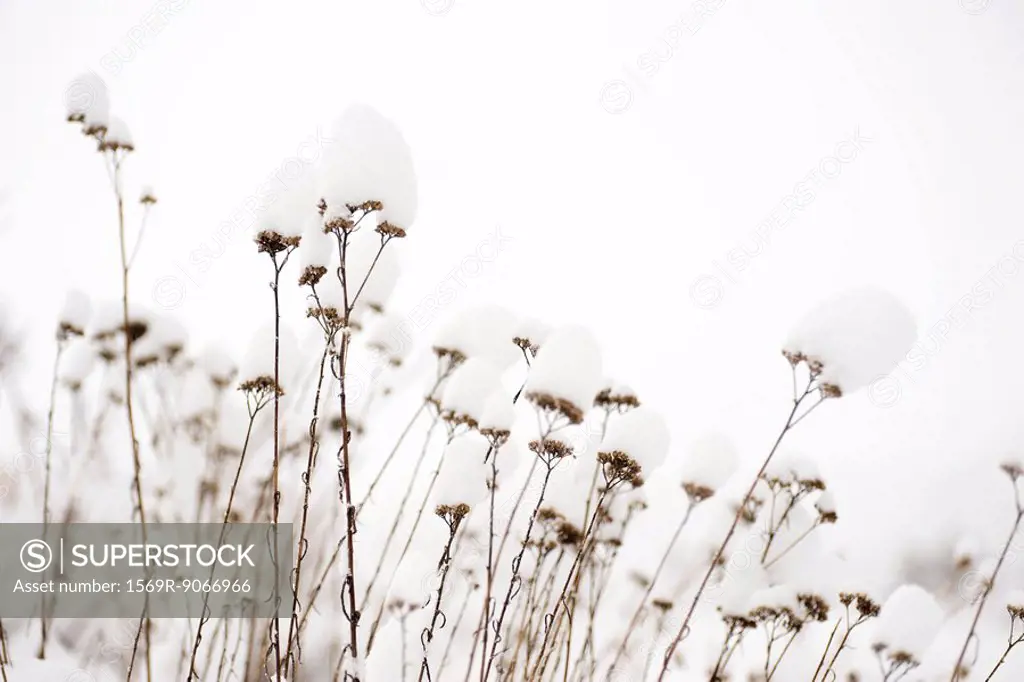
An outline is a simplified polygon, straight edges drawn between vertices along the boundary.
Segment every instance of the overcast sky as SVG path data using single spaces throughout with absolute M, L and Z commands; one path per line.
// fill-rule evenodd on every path
M 268 266 L 242 228 L 217 235 L 267 183 L 301 170 L 335 117 L 352 101 L 368 102 L 399 123 L 413 152 L 420 182 L 420 216 L 401 247 L 404 270 L 395 310 L 410 311 L 457 270 L 459 303 L 494 301 L 553 322 L 585 322 L 603 340 L 608 369 L 670 418 L 677 450 L 706 427 L 726 429 L 750 458 L 760 457 L 784 419 L 790 378 L 778 350 L 794 320 L 821 297 L 853 285 L 878 284 L 902 298 L 920 323 L 921 348 L 888 382 L 824 407 L 794 438 L 794 444 L 819 456 L 840 503 L 851 499 L 850 533 L 868 538 L 878 522 L 903 522 L 910 534 L 934 533 L 911 519 L 956 520 L 960 502 L 1008 517 L 1011 503 L 998 476 L 962 478 L 1021 448 L 1019 386 L 1024 378 L 1024 223 L 1021 219 L 1024 100 L 1024 6 L 1009 0 L 850 0 L 767 3 L 750 0 L 567 2 L 452 0 L 276 3 L 233 0 L 71 2 L 0 0 L 0 126 L 5 138 L 0 164 L 4 298 L 34 335 L 39 395 L 45 390 L 52 322 L 67 286 L 118 295 L 114 210 L 98 154 L 63 118 L 65 87 L 80 72 L 93 70 L 108 82 L 115 114 L 129 122 L 138 150 L 128 164 L 129 188 L 152 183 L 159 200 L 134 272 L 136 302 L 177 315 L 201 342 L 216 340 L 237 348 L 269 312 Z M 219 239 L 227 248 L 217 259 L 196 257 Z

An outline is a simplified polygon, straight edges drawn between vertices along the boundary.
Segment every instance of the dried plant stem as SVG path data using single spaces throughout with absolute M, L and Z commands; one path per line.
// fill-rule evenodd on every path
M 349 651 L 352 657 L 354 674 L 349 675 L 354 682 L 362 682 L 359 678 L 360 660 L 358 630 L 361 614 L 357 606 L 355 556 L 356 511 L 351 482 L 351 469 L 350 446 L 352 436 L 349 423 L 347 381 L 347 366 L 351 332 L 351 317 L 353 309 L 381 254 L 390 238 L 382 234 L 380 248 L 354 295 L 350 297 L 347 256 L 350 236 L 370 211 L 364 211 L 358 220 L 350 227 L 340 228 L 334 232 L 338 238 L 339 264 L 337 275 L 342 287 L 344 306 L 340 348 L 337 355 L 338 362 L 335 377 L 339 382 L 339 395 L 341 426 L 341 444 L 338 455 L 338 470 L 339 498 L 344 508 L 346 520 L 346 545 L 347 563 L 342 602 L 344 614 L 349 624 Z
M 405 507 L 412 494 L 419 470 L 426 457 L 434 430 L 439 422 L 439 418 L 435 415 L 425 436 L 422 448 L 395 517 L 394 521 L 382 549 L 380 559 L 363 597 L 363 603 L 366 604 L 385 564 L 388 549 L 398 530 Z M 406 543 L 395 565 L 395 571 L 405 556 L 411 544 L 420 520 L 440 471 L 440 463 L 432 477 L 419 508 L 413 527 L 408 534 Z M 371 651 L 380 620 L 383 614 L 384 604 L 382 600 L 371 626 L 367 648 L 367 652 Z M 394 570 L 388 582 L 394 578 Z
M 737 528 L 744 511 L 747 507 L 764 473 L 785 437 L 795 425 L 805 417 L 825 399 L 820 397 L 808 410 L 798 416 L 799 408 L 816 387 L 813 375 L 802 394 L 794 398 L 792 408 L 784 426 L 748 489 L 734 516 L 732 523 L 700 583 L 689 608 L 678 630 L 665 654 L 657 682 L 664 682 L 673 656 L 679 644 L 687 632 L 694 613 L 712 576 Z
M 1024 517 L 1024 508 L 1018 488 L 1016 476 L 1011 474 L 1011 480 L 1014 490 L 1016 514 L 1011 531 L 1007 538 L 991 577 L 985 581 L 985 586 L 977 606 L 971 626 L 960 652 L 950 678 L 950 682 L 956 682 L 961 679 L 963 671 L 962 665 L 971 640 L 975 636 L 975 632 L 986 602 L 992 591 L 999 573 L 1004 563 Z
M 43 533 L 44 539 L 46 538 L 50 519 L 49 508 L 51 481 L 54 415 L 60 362 L 64 347 L 64 332 L 59 330 L 58 335 L 50 388 L 45 453 L 44 489 L 42 515 Z M 41 610 L 40 617 L 41 639 L 37 658 L 45 658 L 45 649 L 47 641 L 47 598 L 45 593 L 41 593 Z
M 256 417 L 259 412 L 268 402 L 265 394 L 252 396 L 246 395 L 249 418 L 247 428 L 234 478 L 230 489 L 225 511 L 222 521 L 218 544 L 223 541 L 227 525 L 231 517 L 233 504 L 244 465 Z M 209 593 L 205 593 L 204 598 L 204 604 L 193 645 L 187 682 L 200 679 L 196 666 L 199 647 L 202 640 L 202 630 L 209 617 Z
M 439 679 L 446 665 L 450 655 L 452 647 L 456 639 L 465 615 L 468 611 L 471 599 L 472 591 L 468 591 L 464 599 L 458 615 L 452 629 L 452 634 L 447 643 L 441 660 L 437 668 L 437 674 Z M 478 585 L 474 583 L 473 590 L 478 589 Z
M 1005 662 L 1014 647 L 1024 642 L 1024 629 L 1019 635 L 1015 636 L 1015 626 L 1017 618 L 1011 614 L 1010 630 L 1006 647 L 1000 658 L 985 679 L 985 682 L 990 682 L 994 677 L 996 673 Z
M 7 667 L 11 662 L 9 656 L 7 642 L 7 634 L 6 629 L 3 624 L 2 619 L 0 619 L 0 679 L 4 682 L 8 682 L 7 671 L 6 673 Z
M 296 553 L 296 562 L 294 570 L 292 607 L 284 659 L 284 674 L 287 676 L 292 663 L 292 643 L 300 652 L 299 635 L 297 630 L 302 563 L 309 546 L 306 535 L 311 487 L 311 479 L 319 449 L 318 430 L 319 410 L 321 395 L 325 377 L 325 368 L 333 339 L 328 337 L 325 343 L 319 366 L 319 372 L 309 428 L 310 441 L 307 454 L 307 465 L 302 477 L 304 485 L 304 495 L 299 537 Z
M 515 597 L 521 584 L 520 567 L 523 557 L 531 539 L 534 526 L 540 509 L 543 503 L 551 476 L 557 463 L 557 459 L 553 456 L 544 454 L 544 443 L 554 430 L 553 424 L 549 424 L 548 428 L 543 431 L 537 456 L 545 466 L 545 473 L 537 500 L 528 522 L 526 533 L 519 551 L 512 563 L 512 573 L 498 618 L 490 625 L 494 633 L 494 637 L 490 652 L 484 651 L 487 661 L 481 681 L 486 682 L 489 677 L 494 660 L 499 653 L 497 647 L 502 640 L 501 632 L 505 617 L 512 601 Z
M 419 676 L 419 682 L 423 682 L 424 679 L 431 680 L 429 661 L 429 649 L 434 637 L 436 628 L 443 628 L 446 623 L 447 619 L 442 610 L 442 603 L 446 581 L 451 566 L 452 556 L 452 547 L 463 516 L 453 516 L 448 520 L 449 530 L 449 535 L 445 546 L 438 564 L 438 571 L 441 577 L 429 627 L 425 628 L 420 637 L 423 653 Z
M 322 590 L 327 578 L 340 556 L 341 550 L 344 543 L 344 539 L 340 539 L 337 543 L 334 551 L 323 570 L 319 579 L 310 596 L 309 604 L 300 621 L 298 631 L 300 635 L 304 629 L 309 615 L 312 611 L 317 598 Z
M 142 476 L 139 440 L 137 436 L 133 408 L 133 384 L 132 333 L 130 328 L 129 299 L 129 277 L 130 263 L 127 251 L 125 229 L 124 202 L 121 184 L 120 168 L 123 157 L 115 150 L 111 152 L 110 171 L 117 205 L 119 246 L 121 263 L 123 333 L 125 342 L 125 403 L 132 449 L 134 476 L 134 490 L 139 517 L 143 544 L 147 544 L 148 538 L 145 507 L 141 483 Z M 144 632 L 145 648 L 145 662 L 148 681 L 153 679 L 151 657 L 151 624 L 148 614 L 148 600 L 148 592 L 144 597 L 144 608 L 139 628 Z M 138 643 L 136 638 L 128 670 L 127 680 L 131 680 Z
M 793 628 L 789 630 L 790 636 L 775 662 L 770 668 L 771 660 L 771 650 L 775 641 L 785 636 L 785 633 L 777 637 L 773 633 L 769 636 L 767 650 L 768 648 L 765 665 L 766 682 L 770 682 L 778 668 L 781 661 L 789 649 L 799 632 L 799 628 Z
M 660 560 L 658 565 L 626 627 L 624 635 L 609 667 L 609 675 L 624 654 L 628 646 L 628 642 L 640 619 L 647 602 L 654 590 L 656 585 L 681 534 L 690 519 L 695 503 L 691 502 L 680 522 L 677 526 Z
M 851 623 L 849 613 L 849 608 L 847 605 L 845 614 L 846 625 L 844 634 L 828 665 L 822 673 L 821 679 L 824 681 L 829 679 L 829 673 L 834 672 L 833 670 L 853 631 L 872 616 L 861 613 L 857 620 Z M 829 640 L 822 658 L 823 661 L 828 652 L 829 646 L 834 638 L 835 632 L 835 628 Z M 817 680 L 817 670 L 811 681 Z

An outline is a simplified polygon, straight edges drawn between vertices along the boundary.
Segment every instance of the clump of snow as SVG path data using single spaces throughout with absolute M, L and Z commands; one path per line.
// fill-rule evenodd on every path
M 491 396 L 502 389 L 500 371 L 488 360 L 478 356 L 467 360 L 456 369 L 448 380 L 441 399 L 441 406 L 444 411 L 451 412 L 454 416 L 467 418 L 478 424 L 483 417 L 485 408 Z
M 646 407 L 639 407 L 611 421 L 606 435 L 598 450 L 602 452 L 622 451 L 642 466 L 642 471 L 648 474 L 662 464 L 667 456 L 670 442 L 670 434 L 668 428 L 660 414 Z
M 402 319 L 392 315 L 384 314 L 368 329 L 367 345 L 384 356 L 389 362 L 398 363 L 405 359 L 409 354 L 412 348 L 412 343 L 402 324 Z
M 778 479 L 782 481 L 794 481 L 798 482 L 809 481 L 821 481 L 822 478 L 817 465 L 812 459 L 802 453 L 790 450 L 786 450 L 774 457 L 765 470 L 765 477 L 769 479 Z
M 90 321 L 92 307 L 89 297 L 81 290 L 74 289 L 67 292 L 60 314 L 60 322 L 62 327 L 79 334 L 84 333 Z
M 891 371 L 910 350 L 917 336 L 916 324 L 909 310 L 890 293 L 872 288 L 861 288 L 839 294 L 825 300 L 809 311 L 797 325 L 784 347 L 787 354 L 804 357 L 822 366 L 820 380 L 821 384 L 837 387 L 843 395 L 853 392 Z
M 535 318 L 526 317 L 519 320 L 516 324 L 514 332 L 514 337 L 526 340 L 533 346 L 541 347 L 551 333 L 551 326 Z
M 691 484 L 714 491 L 720 489 L 730 478 L 736 470 L 738 455 L 731 439 L 724 434 L 717 432 L 708 432 L 699 437 L 691 443 L 687 454 L 682 463 L 682 483 Z
M 481 431 L 502 432 L 511 432 L 516 419 L 515 407 L 511 396 L 504 389 L 500 387 L 491 393 L 484 403 L 478 426 Z
M 232 381 L 237 373 L 237 367 L 232 357 L 221 348 L 214 346 L 208 346 L 202 353 L 199 359 L 200 366 L 215 384 L 226 385 Z
M 321 218 L 317 214 L 307 218 L 306 223 L 302 231 L 299 253 L 300 275 L 308 267 L 323 267 L 329 269 L 325 276 L 335 276 L 333 270 L 336 266 L 338 249 L 336 236 L 324 232 Z
M 325 153 L 318 184 L 320 196 L 326 201 L 330 216 L 342 211 L 346 205 L 358 205 L 368 201 L 380 201 L 383 205 L 379 218 L 406 230 L 413 224 L 417 208 L 417 183 L 411 153 L 400 131 L 391 121 L 369 106 L 355 105 L 346 110 L 333 128 Z
M 91 134 L 95 131 L 106 128 L 109 119 L 110 103 L 109 94 L 104 81 L 95 72 L 87 72 L 76 77 L 69 85 L 65 92 L 65 100 L 66 112 L 68 120 L 83 123 L 86 134 Z
M 63 353 L 60 370 L 62 382 L 72 390 L 78 390 L 91 372 L 96 363 L 96 353 L 92 344 L 83 339 L 75 338 L 70 341 Z
M 547 396 L 562 401 L 566 401 L 582 414 L 592 406 L 596 395 L 600 389 L 603 377 L 601 351 L 591 332 L 579 326 L 570 326 L 555 330 L 541 349 L 532 364 L 525 389 L 527 396 Z
M 898 587 L 885 602 L 881 610 L 873 635 L 873 644 L 885 647 L 887 655 L 891 656 L 898 653 L 908 654 L 915 660 L 920 662 L 931 643 L 941 628 L 944 614 L 933 596 L 921 587 L 912 584 Z
M 274 324 L 268 323 L 259 329 L 252 335 L 248 349 L 242 362 L 238 377 L 242 383 L 262 378 L 274 379 L 275 343 Z M 279 371 L 281 388 L 286 391 L 289 387 L 287 383 L 291 367 L 296 360 L 298 346 L 296 338 L 287 328 L 282 326 L 280 333 Z
M 484 460 L 490 450 L 490 442 L 478 433 L 470 432 L 454 438 L 446 448 L 443 455 L 440 472 L 432 496 L 432 505 L 445 505 L 468 504 L 471 509 L 488 498 L 487 482 L 490 475 L 490 467 Z
M 134 149 L 133 139 L 127 123 L 118 117 L 114 116 L 110 116 L 107 125 L 106 132 L 103 137 L 103 147 L 116 148 L 128 150 Z
M 501 306 L 491 305 L 480 305 L 465 308 L 457 312 L 442 325 L 437 334 L 433 344 L 434 348 L 458 352 L 467 357 L 485 357 L 501 369 L 507 368 L 521 357 L 521 353 L 512 340 L 516 338 L 517 320 L 514 314 Z

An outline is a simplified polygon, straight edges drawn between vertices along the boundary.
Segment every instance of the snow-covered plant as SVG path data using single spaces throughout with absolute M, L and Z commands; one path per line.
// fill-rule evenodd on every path
M 813 441 L 791 450 L 790 433 L 819 410 L 841 410 L 859 390 L 893 369 L 917 338 L 913 317 L 893 295 L 866 287 L 824 299 L 797 323 L 781 349 L 792 390 L 775 439 L 750 458 L 734 432 L 707 431 L 667 405 L 652 404 L 608 371 L 598 338 L 583 326 L 551 324 L 490 304 L 453 310 L 426 342 L 412 337 L 392 295 L 401 284 L 401 249 L 412 239 L 419 197 L 412 155 L 396 125 L 371 107 L 354 105 L 337 120 L 326 156 L 258 216 L 250 255 L 269 268 L 250 297 L 260 316 L 242 354 L 194 346 L 182 321 L 148 309 L 133 297 L 131 271 L 156 194 L 145 186 L 128 202 L 124 171 L 139 142 L 112 112 L 105 84 L 89 73 L 69 89 L 66 117 L 93 141 L 111 179 L 122 295 L 111 303 L 71 290 L 56 319 L 47 408 L 38 417 L 12 400 L 2 406 L 19 436 L 45 424 L 36 470 L 4 481 L 0 508 L 9 520 L 175 522 L 265 522 L 279 534 L 292 525 L 293 564 L 275 566 L 288 585 L 280 618 L 224 619 L 206 609 L 193 620 L 67 621 L 45 617 L 58 595 L 42 597 L 36 619 L 0 619 L 0 669 L 4 682 L 71 680 L 79 671 L 97 680 L 270 680 L 547 682 L 749 680 L 910 680 L 1017 679 L 1024 639 L 1024 596 L 1010 588 L 1023 510 L 1024 463 L 1009 457 L 1001 468 L 1013 486 L 1016 514 L 1007 540 L 998 546 L 962 528 L 952 531 L 934 573 L 908 580 L 902 555 L 882 582 L 851 559 L 846 538 L 850 490 L 828 476 Z M 23 350 L 17 327 L 0 314 L 0 382 L 9 396 Z M 700 435 L 687 443 L 675 437 L 692 426 Z M 67 423 L 68 446 L 55 437 Z M 102 482 L 103 500 L 88 492 Z

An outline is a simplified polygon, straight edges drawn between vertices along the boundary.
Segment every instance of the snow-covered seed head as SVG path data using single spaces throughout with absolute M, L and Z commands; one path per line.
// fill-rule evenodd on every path
M 663 613 L 665 613 L 672 609 L 673 605 L 671 601 L 663 599 L 657 598 L 652 600 L 651 605 L 657 610 Z
M 692 504 L 697 504 L 713 496 L 715 491 L 708 487 L 692 482 L 683 482 L 682 486 L 687 496 Z
M 116 151 L 131 152 L 135 149 L 132 137 L 129 129 L 127 125 L 122 119 L 112 116 L 110 116 L 106 129 L 102 134 L 99 141 L 99 151 Z
M 285 236 L 273 230 L 263 230 L 257 234 L 254 240 L 258 248 L 258 252 L 265 252 L 273 256 L 290 248 L 295 248 L 300 244 L 301 236 Z
M 550 462 L 573 455 L 573 449 L 567 444 L 562 441 L 554 439 L 545 439 L 543 440 L 534 440 L 529 443 L 529 449 L 544 460 Z
M 641 476 L 642 467 L 631 457 L 623 451 L 616 450 L 608 452 L 598 452 L 598 461 L 602 465 L 603 473 L 607 486 L 610 488 L 622 482 L 628 482 L 635 487 L 640 487 L 643 483 Z
M 144 186 L 140 194 L 140 203 L 147 206 L 157 203 L 157 199 L 153 190 L 150 186 Z
M 319 265 L 307 265 L 300 275 L 298 282 L 299 286 L 316 286 L 320 281 L 327 272 L 327 268 Z
M 83 292 L 76 290 L 71 290 L 67 294 L 60 316 L 58 331 L 58 338 L 65 339 L 71 337 L 83 336 L 90 319 L 92 307 L 89 299 Z
M 451 505 L 447 504 L 438 505 L 435 509 L 435 514 L 445 522 L 454 533 L 462 521 L 470 513 L 470 506 L 464 503 Z
M 1024 475 L 1024 462 L 1013 460 L 1004 462 L 999 467 L 1015 482 Z
M 818 522 L 824 524 L 835 524 L 838 518 L 835 506 L 835 501 L 830 491 L 824 491 L 815 502 L 814 506 L 818 514 Z
M 829 606 L 827 600 L 817 594 L 807 593 L 801 593 L 797 595 L 798 601 L 803 608 L 806 616 L 805 620 L 820 622 L 827 620 L 829 612 Z
M 870 618 L 878 616 L 880 609 L 879 605 L 870 597 L 864 593 L 857 593 L 841 592 L 839 596 L 840 603 L 845 606 L 853 606 L 861 616 Z
M 634 392 L 629 387 L 616 385 L 602 389 L 595 398 L 594 405 L 597 407 L 608 410 L 616 410 L 620 412 L 624 412 L 632 408 L 639 407 L 640 403 Z
M 1024 623 L 1024 590 L 1016 590 L 1010 594 L 1008 598 L 1007 610 L 1011 618 L 1020 620 Z

